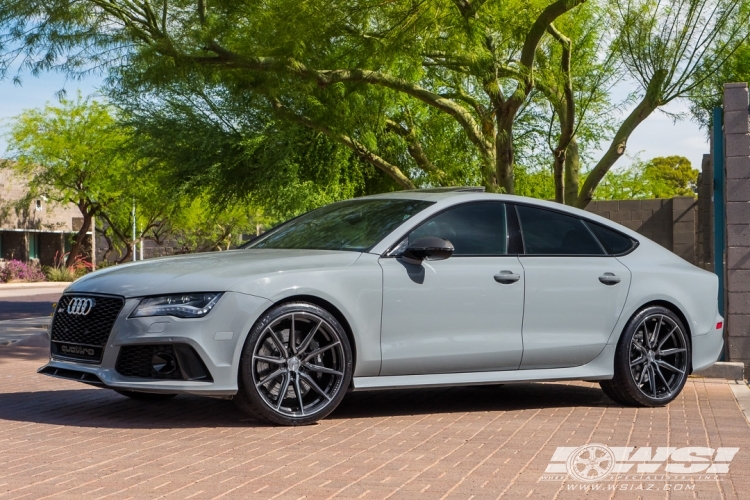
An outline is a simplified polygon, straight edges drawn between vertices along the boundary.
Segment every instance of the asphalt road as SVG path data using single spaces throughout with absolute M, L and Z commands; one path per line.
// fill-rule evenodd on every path
M 36 317 L 47 316 L 52 312 L 52 305 L 59 300 L 61 293 L 46 293 L 37 295 L 25 295 L 9 297 L 0 297 L 0 320 L 11 320 Z

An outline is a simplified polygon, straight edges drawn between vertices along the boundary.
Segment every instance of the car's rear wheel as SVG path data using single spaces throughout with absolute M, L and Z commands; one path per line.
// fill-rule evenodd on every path
M 282 304 L 266 313 L 254 326 L 244 346 L 240 364 L 239 389 L 235 401 L 240 409 L 251 416 L 270 422 L 283 425 L 303 425 L 313 423 L 329 415 L 338 405 L 344 396 L 352 376 L 352 357 L 350 344 L 343 328 L 333 315 L 317 305 L 301 302 Z
M 173 398 L 177 395 L 175 394 L 152 393 L 118 389 L 114 389 L 117 393 L 132 399 L 144 401 L 161 401 Z
M 676 398 L 684 387 L 688 374 L 691 356 L 691 350 L 685 327 L 679 317 L 666 307 L 652 306 L 639 311 L 628 323 L 619 341 L 615 355 L 614 378 L 600 383 L 606 394 L 616 401 L 624 404 L 640 406 L 659 406 L 667 404 Z

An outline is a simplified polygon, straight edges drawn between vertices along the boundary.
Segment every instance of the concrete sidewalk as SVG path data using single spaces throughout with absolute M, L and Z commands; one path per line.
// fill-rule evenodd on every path
M 44 347 L 49 345 L 49 341 L 47 335 L 47 331 L 51 322 L 51 316 L 43 316 L 39 317 L 25 318 L 0 321 L 0 346 L 6 345 L 15 344 L 21 341 L 21 345 L 30 345 L 38 347 Z
M 270 426 L 249 419 L 235 408 L 231 401 L 184 396 L 156 403 L 134 401 L 107 390 L 36 374 L 36 369 L 47 361 L 47 350 L 17 347 L 0 351 L 0 498 L 124 499 L 128 498 L 205 499 L 461 499 L 586 498 L 629 499 L 674 498 L 743 499 L 750 493 L 750 427 L 733 393 L 747 394 L 747 386 L 711 379 L 691 379 L 675 402 L 662 408 L 625 408 L 610 401 L 595 384 L 585 382 L 510 384 L 499 387 L 478 387 L 350 393 L 332 415 L 316 425 L 293 428 Z M 614 472 L 597 482 L 584 482 L 551 471 L 564 470 L 572 449 L 595 443 L 624 454 L 616 458 L 618 466 L 654 471 L 634 478 Z M 706 471 L 709 463 L 717 472 L 672 474 L 664 480 L 666 466 Z

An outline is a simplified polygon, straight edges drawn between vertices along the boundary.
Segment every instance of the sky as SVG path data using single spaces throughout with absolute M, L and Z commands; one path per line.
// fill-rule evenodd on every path
M 615 168 L 623 168 L 630 164 L 637 153 L 642 160 L 660 156 L 680 155 L 687 157 L 695 168 L 700 170 L 702 155 L 710 152 L 705 130 L 700 129 L 699 125 L 688 118 L 673 123 L 672 118 L 657 111 L 641 124 L 629 139 L 625 158 L 620 158 Z M 15 85 L 9 80 L 0 81 L 0 158 L 6 156 L 7 141 L 5 137 L 9 120 L 25 109 L 43 107 L 47 102 L 56 103 L 56 93 L 64 88 L 69 96 L 75 96 L 79 89 L 84 97 L 94 94 L 101 81 L 100 77 L 92 76 L 80 81 L 67 80 L 62 74 L 48 73 L 40 77 L 24 76 L 22 86 Z M 676 101 L 665 107 L 671 113 L 684 113 L 689 116 L 687 103 Z M 612 118 L 619 121 L 624 117 L 617 116 Z

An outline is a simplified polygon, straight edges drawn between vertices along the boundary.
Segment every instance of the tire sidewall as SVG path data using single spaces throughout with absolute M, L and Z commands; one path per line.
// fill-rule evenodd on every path
M 352 376 L 353 364 L 351 347 L 346 332 L 336 318 L 322 307 L 306 302 L 292 302 L 277 306 L 266 312 L 256 323 L 251 330 L 245 342 L 240 360 L 238 383 L 239 396 L 250 404 L 256 415 L 270 422 L 283 425 L 308 425 L 326 417 L 337 407 L 345 395 L 350 384 Z M 278 413 L 271 409 L 263 399 L 254 384 L 252 371 L 252 357 L 259 339 L 267 327 L 280 317 L 293 312 L 302 312 L 309 313 L 319 316 L 329 324 L 339 338 L 344 355 L 344 377 L 337 392 L 324 408 L 312 415 L 301 417 L 292 417 Z

